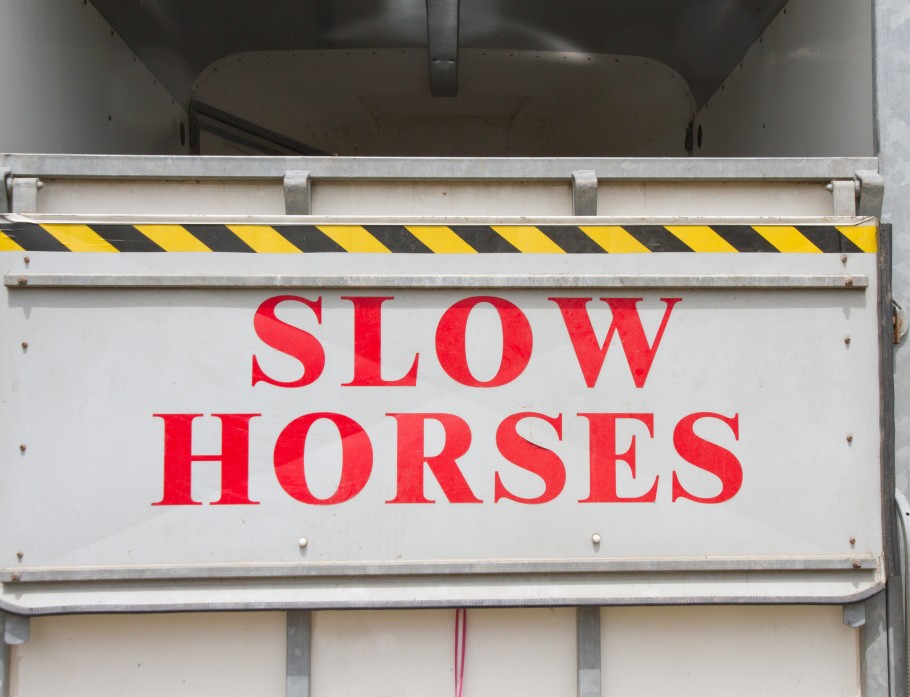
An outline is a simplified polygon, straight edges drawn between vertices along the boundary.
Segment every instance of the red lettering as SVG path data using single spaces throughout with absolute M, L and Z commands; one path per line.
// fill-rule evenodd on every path
M 260 414 L 211 414 L 222 423 L 222 453 L 196 456 L 192 452 L 192 425 L 194 420 L 203 414 L 153 414 L 164 421 L 164 490 L 162 499 L 152 506 L 175 505 L 202 505 L 191 498 L 192 463 L 198 461 L 221 461 L 221 497 L 211 505 L 259 505 L 250 499 L 248 495 L 249 467 L 249 421 Z
M 411 368 L 404 377 L 396 380 L 384 380 L 381 375 L 381 306 L 384 301 L 394 299 L 393 297 L 358 297 L 341 297 L 354 305 L 354 376 L 351 382 L 345 383 L 344 386 L 414 386 L 416 383 L 419 355 L 415 355 Z
M 701 503 L 714 504 L 725 502 L 737 494 L 742 484 L 743 474 L 741 462 L 728 450 L 695 434 L 694 427 L 697 421 L 706 418 L 719 420 L 729 427 L 735 439 L 739 441 L 739 414 L 729 417 L 715 413 L 701 412 L 687 416 L 678 423 L 674 431 L 673 441 L 678 454 L 689 463 L 714 475 L 720 480 L 722 487 L 720 493 L 713 497 L 704 498 L 693 495 L 685 489 L 674 472 L 672 478 L 672 501 L 682 498 Z
M 649 413 L 583 413 L 577 414 L 589 420 L 590 481 L 591 485 L 589 498 L 579 501 L 588 503 L 655 502 L 659 478 L 655 476 L 653 484 L 648 492 L 638 497 L 627 498 L 619 496 L 617 490 L 617 464 L 620 460 L 628 465 L 634 478 L 636 474 L 636 438 L 632 436 L 629 449 L 623 453 L 616 453 L 616 431 L 617 421 L 621 419 L 636 420 L 646 425 L 650 437 L 654 438 L 654 415 Z
M 428 467 L 435 477 L 450 503 L 483 503 L 473 493 L 458 466 L 457 460 L 465 454 L 470 446 L 472 438 L 470 428 L 464 420 L 452 414 L 438 413 L 417 413 L 413 414 L 391 413 L 386 415 L 396 419 L 398 432 L 397 455 L 398 459 L 397 484 L 397 496 L 385 503 L 435 503 L 424 496 L 424 465 Z M 433 419 L 442 425 L 445 435 L 443 447 L 437 455 L 426 455 L 425 450 L 425 422 Z
M 485 296 L 475 296 L 458 301 L 444 313 L 437 327 L 435 340 L 438 359 L 441 366 L 452 379 L 463 385 L 471 387 L 497 387 L 511 382 L 523 372 L 531 357 L 533 341 L 530 324 L 521 310 L 510 302 L 497 297 Z M 480 303 L 490 304 L 496 309 L 501 323 L 503 340 L 500 366 L 495 376 L 487 381 L 476 380 L 467 363 L 466 348 L 466 325 L 471 311 Z
M 643 388 L 646 381 L 674 306 L 682 298 L 660 298 L 666 306 L 662 320 L 653 343 L 649 345 L 636 305 L 643 298 L 600 298 L 611 308 L 612 320 L 603 344 L 598 343 L 586 306 L 593 298 L 548 298 L 559 306 L 566 327 L 587 386 L 594 388 L 615 332 L 618 336 L 632 374 L 636 388 Z
M 351 499 L 363 490 L 370 476 L 373 462 L 373 452 L 370 440 L 363 428 L 354 420 L 344 415 L 333 413 L 312 413 L 294 419 L 283 430 L 277 440 L 274 452 L 274 463 L 277 479 L 286 492 L 300 502 L 315 505 L 330 505 L 342 503 Z M 338 429 L 342 446 L 341 476 L 337 489 L 329 498 L 321 499 L 312 494 L 307 482 L 304 449 L 307 435 L 314 423 L 322 419 L 330 421 Z
M 527 504 L 541 504 L 553 500 L 562 492 L 566 479 L 566 472 L 564 463 L 554 452 L 529 441 L 517 433 L 516 428 L 519 422 L 527 418 L 535 418 L 544 421 L 552 426 L 560 441 L 562 437 L 562 416 L 550 417 L 539 413 L 527 412 L 512 415 L 506 418 L 497 429 L 496 440 L 497 446 L 501 454 L 512 463 L 538 476 L 545 484 L 544 492 L 536 498 L 526 498 L 518 496 L 509 491 L 502 482 L 499 472 L 495 472 L 494 493 L 494 502 L 505 499 Z
M 283 381 L 272 378 L 263 371 L 255 355 L 252 360 L 252 385 L 262 382 L 281 387 L 294 388 L 308 385 L 316 381 L 323 372 L 325 361 L 325 353 L 319 341 L 309 333 L 277 318 L 276 309 L 281 302 L 297 302 L 305 305 L 312 310 L 318 323 L 322 322 L 321 311 L 321 297 L 313 301 L 297 296 L 284 295 L 270 298 L 262 303 L 257 310 L 254 317 L 254 329 L 258 337 L 267 345 L 298 360 L 303 367 L 303 373 L 300 378 L 290 381 Z

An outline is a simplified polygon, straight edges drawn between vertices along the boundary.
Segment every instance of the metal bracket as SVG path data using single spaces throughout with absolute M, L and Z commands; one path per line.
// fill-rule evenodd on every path
M 906 311 L 896 300 L 892 299 L 892 313 L 893 335 L 893 344 L 898 345 L 908 333 L 908 316 Z
M 8 168 L 2 168 L 0 171 L 0 214 L 11 212 L 11 200 L 12 196 L 11 187 L 11 170 Z
M 601 636 L 600 607 L 577 607 L 576 612 L 577 644 L 577 697 L 600 697 L 602 680 L 601 653 Z
M 598 181 L 596 173 L 592 170 L 582 170 L 572 172 L 573 197 L 573 215 L 578 216 L 593 216 L 597 215 L 597 205 Z
M 458 90 L 458 79 L 457 75 L 458 61 L 459 6 L 459 0 L 426 0 L 428 40 L 430 93 L 432 97 L 456 97 Z
M 287 611 L 286 684 L 286 697 L 309 697 L 311 692 L 311 644 L 312 617 L 310 611 Z
M 10 201 L 10 211 L 16 213 L 36 213 L 38 209 L 37 202 L 37 195 L 39 190 L 43 188 L 43 184 L 38 178 L 30 177 L 9 177 Z
M 856 212 L 858 195 L 858 182 L 855 180 L 834 180 L 827 185 L 826 189 L 833 194 L 833 214 L 836 216 L 855 216 Z
M 310 215 L 311 211 L 312 195 L 310 173 L 306 171 L 295 171 L 286 171 L 284 179 L 285 209 L 287 215 Z
M 26 643 L 30 637 L 30 618 L 26 616 L 22 616 L 10 614 L 6 614 L 4 625 L 4 633 L 3 640 L 6 645 L 20 645 Z
M 879 172 L 871 170 L 860 170 L 855 173 L 856 191 L 856 213 L 860 216 L 868 216 L 880 218 L 882 214 L 884 194 L 884 178 Z
M 866 606 L 865 601 L 843 606 L 843 623 L 848 626 L 854 628 L 862 627 L 866 622 Z

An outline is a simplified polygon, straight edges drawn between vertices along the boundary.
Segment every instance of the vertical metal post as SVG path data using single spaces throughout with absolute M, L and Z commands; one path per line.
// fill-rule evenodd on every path
M 311 691 L 311 649 L 312 613 L 308 611 L 287 611 L 286 697 L 310 697 Z
M 578 686 L 577 693 L 578 697 L 601 697 L 601 638 L 600 607 L 579 607 L 576 612 L 577 634 L 577 668 Z
M 11 654 L 11 647 L 5 640 L 0 643 L 0 697 L 9 697 L 10 692 Z M 0 612 L 0 636 L 5 637 L 6 631 L 6 613 Z
M 863 697 L 891 697 L 891 691 L 889 670 L 888 622 L 886 593 L 882 592 L 866 601 L 865 622 L 860 630 L 861 680 Z

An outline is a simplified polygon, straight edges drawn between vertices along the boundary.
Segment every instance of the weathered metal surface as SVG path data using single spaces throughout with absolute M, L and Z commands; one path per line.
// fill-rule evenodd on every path
M 705 254 L 504 255 L 254 254 L 72 254 L 6 253 L 0 386 L 4 472 L 0 495 L 4 606 L 38 614 L 60 608 L 314 607 L 564 603 L 857 601 L 880 587 L 882 544 L 879 461 L 877 268 L 875 254 Z M 282 279 L 288 273 L 298 289 L 207 285 L 206 279 Z M 348 276 L 353 283 L 383 277 L 378 287 L 311 287 Z M 51 283 L 102 280 L 102 286 L 38 287 L 43 273 Z M 636 290 L 616 284 L 634 259 Z M 522 283 L 493 279 L 506 260 Z M 423 286 L 435 277 L 459 281 L 449 287 Z M 482 293 L 464 280 L 486 278 Z M 643 579 L 661 577 L 661 591 Z M 117 286 L 130 277 L 142 287 Z M 166 287 L 175 274 L 183 287 Z

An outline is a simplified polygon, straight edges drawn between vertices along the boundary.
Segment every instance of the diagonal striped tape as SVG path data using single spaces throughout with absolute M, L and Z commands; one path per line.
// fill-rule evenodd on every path
M 301 253 L 414 254 L 638 254 L 661 253 L 875 253 L 877 249 L 877 228 L 873 225 L 838 226 L 822 225 L 581 225 L 345 225 L 159 224 L 97 224 L 8 222 L 0 219 L 0 251 L 115 252 L 198 252 L 280 254 Z

